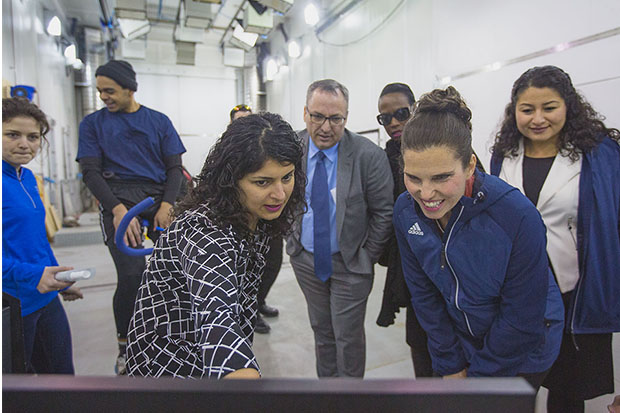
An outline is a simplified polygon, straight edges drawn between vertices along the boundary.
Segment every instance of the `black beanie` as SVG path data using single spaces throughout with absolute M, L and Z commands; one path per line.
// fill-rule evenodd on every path
M 94 76 L 104 76 L 113 80 L 124 88 L 137 91 L 137 87 L 136 74 L 132 67 L 128 62 L 120 60 L 111 60 L 105 64 L 98 67 Z

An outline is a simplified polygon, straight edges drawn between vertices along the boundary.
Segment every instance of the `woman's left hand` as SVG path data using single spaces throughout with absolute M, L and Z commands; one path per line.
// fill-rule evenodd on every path
M 172 205 L 164 201 L 162 202 L 154 218 L 153 227 L 153 231 L 158 227 L 163 228 L 167 228 L 170 224 L 172 222 L 172 218 L 171 213 Z
M 73 285 L 72 286 L 65 290 L 59 292 L 62 296 L 64 301 L 73 301 L 79 299 L 83 299 L 83 294 L 77 286 Z

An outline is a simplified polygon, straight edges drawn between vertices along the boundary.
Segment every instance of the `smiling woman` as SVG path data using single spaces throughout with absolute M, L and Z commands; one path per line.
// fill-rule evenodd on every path
M 405 126 L 401 140 L 406 190 L 399 198 L 394 209 L 394 226 L 401 254 L 404 275 L 418 320 L 428 335 L 428 345 L 434 373 L 455 378 L 474 377 L 523 376 L 537 390 L 559 352 L 563 317 L 562 305 L 558 287 L 549 269 L 545 247 L 545 228 L 534 206 L 518 191 L 497 178 L 476 170 L 476 159 L 471 146 L 471 112 L 455 88 L 449 87 L 445 90 L 435 90 L 425 95 L 416 103 L 413 116 Z
M 259 378 L 259 367 L 252 351 L 252 343 L 257 314 L 257 292 L 264 269 L 269 237 L 283 235 L 289 230 L 296 213 L 303 209 L 305 180 L 301 165 L 303 148 L 291 126 L 276 114 L 263 113 L 240 118 L 231 123 L 209 153 L 195 186 L 175 210 L 176 219 L 160 237 L 143 275 L 128 336 L 127 363 L 129 375 L 154 376 L 233 378 Z
M 620 263 L 620 130 L 606 127 L 601 117 L 577 91 L 567 73 L 554 65 L 528 69 L 514 83 L 503 121 L 493 146 L 492 173 L 518 188 L 536 205 L 548 230 L 547 250 L 550 263 L 562 293 L 566 311 L 566 324 L 560 354 L 543 385 L 549 389 L 547 408 L 550 413 L 584 411 L 584 401 L 614 391 L 612 344 L 612 333 L 620 330 L 620 281 L 617 276 Z

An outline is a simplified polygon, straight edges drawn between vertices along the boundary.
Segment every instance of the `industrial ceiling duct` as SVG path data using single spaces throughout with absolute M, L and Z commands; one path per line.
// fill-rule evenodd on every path
M 146 0 L 116 0 L 115 14 L 118 19 L 122 18 L 127 19 L 142 20 L 146 19 Z
M 250 1 L 250 5 L 246 9 L 244 14 L 243 25 L 244 31 L 249 33 L 266 34 L 270 32 L 273 28 L 273 24 L 274 20 L 273 15 L 273 10 L 262 7 L 262 9 L 259 8 L 260 4 L 257 5 Z M 262 14 L 258 13 L 262 10 Z
M 269 7 L 279 12 L 284 14 L 285 13 L 293 6 L 294 0 L 258 0 L 258 2 L 265 6 Z
M 213 4 L 195 0 L 185 0 L 185 25 L 188 27 L 206 29 L 213 19 L 215 14 L 212 9 Z
M 146 9 L 147 19 L 152 20 L 169 22 L 173 23 L 177 21 L 178 14 L 179 10 L 180 0 L 146 0 Z

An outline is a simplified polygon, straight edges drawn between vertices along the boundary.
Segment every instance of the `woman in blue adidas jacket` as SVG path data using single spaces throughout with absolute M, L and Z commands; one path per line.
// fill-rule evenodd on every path
M 46 236 L 45 221 L 45 210 L 39 194 L 36 181 L 32 172 L 22 166 L 32 160 L 40 148 L 41 142 L 49 128 L 45 115 L 40 109 L 25 98 L 9 98 L 2 101 L 2 275 L 2 291 L 20 300 L 23 324 L 25 360 L 27 371 L 33 373 L 74 374 L 70 331 L 67 318 L 58 296 L 60 289 L 66 301 L 82 297 L 80 290 L 68 283 L 57 281 L 54 277 L 57 272 L 72 269 L 58 265 Z
M 584 401 L 614 391 L 612 344 L 612 333 L 620 331 L 620 145 L 620 130 L 607 128 L 599 115 L 575 89 L 569 75 L 555 65 L 530 68 L 515 81 L 502 124 L 493 148 L 492 173 L 521 190 L 539 210 L 547 228 L 547 252 L 565 303 L 566 325 L 560 354 L 543 385 L 549 389 L 547 412 L 584 412 Z
M 412 119 L 406 124 L 402 137 L 404 179 L 408 192 L 401 195 L 396 203 L 393 218 L 406 281 L 412 297 L 412 303 L 421 324 L 428 334 L 428 343 L 435 373 L 444 377 L 523 376 L 537 389 L 558 354 L 562 335 L 563 315 L 560 293 L 549 269 L 545 248 L 546 242 L 544 225 L 537 210 L 520 192 L 497 178 L 475 170 L 476 159 L 471 146 L 471 113 L 456 90 L 450 86 L 445 90 L 436 90 L 424 96 L 417 102 Z

